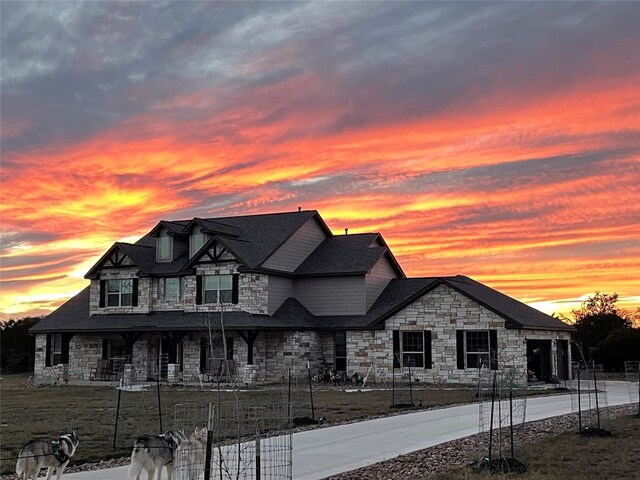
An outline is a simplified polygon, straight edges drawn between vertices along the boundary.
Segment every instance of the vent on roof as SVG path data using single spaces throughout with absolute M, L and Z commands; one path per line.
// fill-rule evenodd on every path
M 298 206 L 298 212 L 301 212 L 302 207 L 300 206 Z
M 345 235 L 348 235 L 348 228 L 345 228 Z

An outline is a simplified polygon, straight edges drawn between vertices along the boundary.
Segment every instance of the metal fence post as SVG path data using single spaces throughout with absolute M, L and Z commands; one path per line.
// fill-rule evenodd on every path
M 213 437 L 214 433 L 212 430 L 208 430 L 207 435 L 206 449 L 205 456 L 204 476 L 204 480 L 211 480 L 211 461 L 213 442 Z

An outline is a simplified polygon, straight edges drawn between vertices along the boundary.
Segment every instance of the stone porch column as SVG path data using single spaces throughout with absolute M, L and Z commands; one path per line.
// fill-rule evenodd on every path
M 181 380 L 181 378 L 180 365 L 176 363 L 171 363 L 167 365 L 168 370 L 167 371 L 167 382 L 170 384 L 176 383 Z
M 252 364 L 248 364 L 244 366 L 244 372 L 243 379 L 244 383 L 249 384 L 255 384 L 258 379 L 258 367 Z

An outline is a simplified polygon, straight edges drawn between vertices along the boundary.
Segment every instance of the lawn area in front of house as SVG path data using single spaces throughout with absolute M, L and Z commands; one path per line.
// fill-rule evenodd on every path
M 27 386 L 28 374 L 4 375 L 1 386 L 0 433 L 0 473 L 14 472 L 15 459 L 21 446 L 32 438 L 53 440 L 62 432 L 75 429 L 80 439 L 79 449 L 71 463 L 76 464 L 129 455 L 133 442 L 139 434 L 160 434 L 157 387 L 152 383 L 142 392 L 121 392 L 116 449 L 113 445 L 118 391 L 115 387 L 99 383 L 89 386 L 60 385 L 56 386 Z M 398 413 L 399 409 L 392 407 L 391 390 L 375 390 L 348 392 L 339 387 L 333 387 L 328 384 L 313 384 L 314 419 L 325 418 L 325 424 L 339 423 Z M 235 400 L 234 393 L 229 391 L 216 392 L 214 385 L 206 384 L 203 391 L 198 386 L 172 387 L 161 385 L 160 396 L 163 430 L 180 428 L 190 412 L 206 413 L 208 404 L 214 401 L 231 402 Z M 476 393 L 474 388 L 438 388 L 416 383 L 413 393 L 415 409 L 474 402 Z M 240 402 L 253 405 L 261 405 L 287 401 L 288 389 L 286 384 L 254 387 L 240 390 L 237 394 Z M 311 417 L 308 383 L 299 379 L 293 391 L 294 416 Z M 544 391 L 522 391 L 517 394 L 549 394 Z M 176 408 L 177 403 L 193 405 L 193 410 L 183 407 Z M 408 398 L 407 392 L 402 392 L 403 398 Z

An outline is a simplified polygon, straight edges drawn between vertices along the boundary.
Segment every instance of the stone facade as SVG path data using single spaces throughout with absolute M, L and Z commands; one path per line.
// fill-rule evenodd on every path
M 497 334 L 499 366 L 515 368 L 518 383 L 527 383 L 527 340 L 550 340 L 553 375 L 557 373 L 557 340 L 570 340 L 570 333 L 546 331 L 507 329 L 503 318 L 450 287 L 441 284 L 386 320 L 383 330 L 346 331 L 347 349 L 347 373 L 365 375 L 373 363 L 372 382 L 380 371 L 391 374 L 393 351 L 393 331 L 431 331 L 432 345 L 432 369 L 414 369 L 414 376 L 425 382 L 472 384 L 476 382 L 478 373 L 476 368 L 457 369 L 456 330 L 495 330 Z M 247 343 L 235 332 L 227 332 L 227 336 L 233 338 L 233 355 L 239 380 L 246 383 L 279 381 L 291 370 L 294 377 L 307 376 L 307 361 L 313 374 L 319 373 L 324 362 L 331 370 L 335 363 L 333 333 L 317 331 L 261 331 L 255 339 L 252 365 L 247 365 Z M 69 344 L 69 365 L 45 367 L 46 335 L 36 335 L 36 358 L 34 375 L 38 382 L 58 382 L 66 380 L 89 380 L 93 369 L 102 357 L 102 338 L 122 338 L 116 334 L 75 334 Z M 99 280 L 91 281 L 90 308 L 93 313 L 146 312 L 152 309 L 182 309 L 186 311 L 217 311 L 219 304 L 195 305 L 196 276 L 183 276 L 183 297 L 179 303 L 157 302 L 158 288 L 156 279 L 143 278 L 139 280 L 138 307 L 117 307 L 99 308 Z M 268 314 L 268 276 L 262 274 L 239 274 L 239 304 L 224 304 L 225 311 L 246 311 L 256 314 Z M 131 376 L 133 380 L 143 381 L 155 377 L 162 344 L 160 333 L 145 333 L 134 343 Z M 207 333 L 204 324 L 200 331 L 188 333 L 182 340 L 182 369 L 177 365 L 169 368 L 171 380 L 197 381 L 200 373 L 200 341 Z M 220 263 L 199 265 L 196 274 L 235 274 L 239 265 L 236 261 L 225 261 Z M 136 269 L 104 269 L 100 278 L 131 278 Z
M 152 297 L 151 292 L 152 279 L 148 278 L 138 278 L 138 304 L 136 307 L 132 306 L 106 306 L 102 308 L 99 307 L 100 301 L 100 280 L 123 279 L 128 279 L 137 278 L 138 267 L 130 268 L 108 269 L 101 270 L 99 280 L 92 280 L 90 286 L 90 299 L 89 306 L 90 314 L 135 313 L 148 313 L 151 308 Z
M 566 332 L 559 332 L 507 329 L 503 318 L 453 289 L 444 285 L 440 285 L 385 321 L 385 330 L 351 331 L 347 333 L 347 350 L 348 372 L 357 372 L 365 374 L 372 362 L 377 373 L 381 370 L 391 374 L 392 368 L 393 346 L 393 330 L 408 331 L 431 330 L 432 340 L 432 369 L 415 369 L 414 374 L 420 381 L 471 384 L 476 383 L 478 372 L 476 368 L 457 369 L 457 357 L 456 330 L 497 330 L 499 368 L 514 367 L 518 384 L 527 384 L 527 372 L 526 341 L 537 339 L 552 340 L 551 357 L 555 360 L 557 352 L 557 340 L 570 340 L 570 334 Z M 553 374 L 557 375 L 557 367 L 553 361 Z

